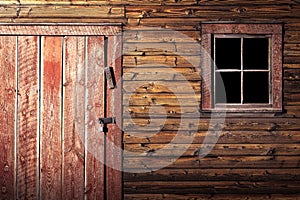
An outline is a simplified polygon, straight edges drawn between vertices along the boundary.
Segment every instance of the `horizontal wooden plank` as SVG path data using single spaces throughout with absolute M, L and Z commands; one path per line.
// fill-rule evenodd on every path
M 300 181 L 300 169 L 287 169 L 289 170 L 281 169 L 270 169 L 265 169 L 204 169 L 162 169 L 155 171 L 147 173 L 124 173 L 124 177 L 125 185 L 127 181 L 128 182 L 151 181 L 213 181 L 272 181 L 290 181 L 288 180 Z
M 154 71 L 152 68 L 133 68 L 135 69 L 128 68 L 124 68 L 123 73 L 123 80 L 126 81 L 178 81 L 176 80 L 185 81 L 199 81 L 201 80 L 200 75 L 200 68 L 190 67 L 192 68 L 177 68 L 163 67 L 163 66 L 160 68 L 156 67 Z M 155 63 L 157 62 L 153 61 L 153 65 L 156 66 L 161 64 L 159 63 Z
M 163 29 L 151 28 L 149 26 L 149 30 L 143 31 L 136 30 L 128 31 L 124 32 L 123 39 L 124 42 L 175 42 L 198 42 L 201 40 L 200 31 L 181 31 L 167 30 Z
M 298 93 L 284 93 L 284 105 L 300 105 L 300 94 Z
M 300 105 L 298 106 L 285 106 L 284 109 L 288 115 L 292 115 L 291 116 L 299 118 L 300 116 Z
M 169 93 L 170 96 L 175 96 L 178 94 L 192 94 L 199 93 L 200 91 L 200 84 L 197 82 L 177 81 L 128 81 L 124 81 L 123 85 L 124 93 L 128 93 L 132 95 L 132 94 L 143 93 L 149 94 L 150 93 Z
M 286 31 L 284 35 L 284 42 L 287 43 L 300 43 L 300 32 L 298 31 Z
M 41 0 L 37 1 L 33 0 L 0 0 L 0 4 L 4 5 L 17 4 L 42 4 L 40 5 L 47 4 L 52 4 L 77 5 L 105 5 L 107 4 L 112 5 L 116 4 L 137 5 L 212 5 L 210 6 L 219 5 L 234 5 L 238 4 L 243 5 L 267 5 L 282 4 L 295 5 L 297 2 L 290 0 L 284 0 L 279 1 L 273 0 L 265 1 L 261 0 L 257 0 L 253 2 L 250 2 L 246 0 L 233 0 L 225 1 L 219 0 L 215 1 L 209 0 L 203 0 L 199 1 L 195 0 L 182 0 L 178 1 L 170 0 L 112 0 L 108 1 L 102 0 Z
M 300 69 L 300 61 L 299 63 L 293 64 L 284 64 L 284 67 L 283 65 L 284 69 Z
M 300 119 L 296 119 L 272 118 L 268 119 L 264 118 L 238 119 L 227 119 L 223 124 L 222 120 L 207 119 L 201 118 L 201 120 L 191 118 L 183 119 L 161 119 L 159 118 L 145 119 L 137 118 L 139 119 L 134 119 L 134 123 L 131 119 L 124 119 L 124 131 L 146 131 L 144 130 L 152 131 L 169 131 L 188 130 L 192 130 L 207 131 L 210 127 L 210 130 L 214 130 L 233 131 L 300 131 Z
M 121 26 L 114 26 L 107 24 L 108 25 L 102 24 L 92 24 L 88 27 L 87 24 L 72 24 L 74 25 L 62 24 L 59 25 L 55 24 L 1 24 L 0 27 L 0 35 L 113 35 L 118 34 L 121 30 Z
M 62 6 L 58 5 L 41 5 L 43 6 L 35 5 L 26 6 L 14 5 L 8 5 L 0 7 L 0 17 L 4 17 L 27 18 L 37 18 L 41 17 L 50 18 L 56 18 L 58 17 L 65 18 L 115 18 L 124 17 L 124 6 L 77 6 L 69 5 L 71 6 L 66 5 Z
M 225 0 L 227 1 L 221 0 L 202 0 L 197 2 L 199 3 L 197 4 L 202 5 L 212 6 L 219 5 L 249 5 L 247 6 L 255 5 L 259 5 L 264 6 L 277 4 L 275 5 L 296 5 L 297 3 L 297 2 L 290 0 L 280 0 L 278 1 L 274 0 L 270 0 L 266 1 L 262 0 L 249 1 L 245 0 Z
M 138 95 L 134 95 L 129 98 L 124 104 L 123 111 L 123 115 L 126 119 L 127 117 L 136 118 L 146 118 L 150 116 L 157 117 L 165 117 L 180 118 L 188 115 L 195 114 L 194 115 L 204 116 L 200 109 L 200 101 L 198 97 L 195 96 L 188 100 L 190 101 L 185 101 L 187 98 L 178 97 L 176 98 L 165 99 L 161 99 L 153 98 L 148 99 L 148 95 L 143 96 L 141 95 L 140 99 L 136 99 Z M 275 114 L 278 117 L 299 117 L 300 113 L 300 106 L 294 106 L 284 106 L 284 112 Z M 245 118 L 249 117 L 266 116 L 269 115 L 260 115 L 257 113 L 252 114 L 244 113 L 239 116 Z M 237 117 L 231 113 L 226 116 L 228 117 Z M 274 114 L 270 114 L 269 116 L 274 116 Z M 141 105 L 134 105 L 139 104 Z M 235 114 L 239 115 L 238 113 Z
M 180 43 L 167 42 L 163 43 L 125 43 L 123 47 L 123 51 L 124 55 L 140 56 L 145 55 L 143 56 L 154 55 L 174 55 L 178 56 L 189 55 L 200 55 L 200 44 L 198 43 Z
M 295 43 L 291 44 L 285 44 L 284 47 L 284 56 L 299 56 L 300 54 L 300 40 L 298 43 L 294 44 Z
M 179 133 L 175 131 L 165 131 L 159 132 L 155 134 L 147 132 L 125 132 L 123 138 L 124 144 L 167 144 L 171 142 L 174 144 L 179 143 L 184 144 L 187 140 L 190 144 L 190 137 L 194 137 L 193 138 L 192 144 L 202 144 L 205 138 L 206 143 L 215 143 L 217 137 L 217 144 L 296 144 L 300 143 L 300 131 L 287 131 L 283 130 L 284 131 L 223 131 L 218 134 L 209 134 L 206 131 L 193 133 L 193 136 L 188 132 L 184 133 L 180 132 L 180 137 L 183 138 L 179 141 L 175 141 L 173 140 Z
M 240 181 L 226 181 L 222 182 L 206 181 L 193 181 L 195 182 L 187 181 L 174 182 L 154 181 L 149 182 L 141 182 L 137 183 L 133 182 L 128 182 L 124 185 L 124 189 L 125 193 L 143 193 L 146 191 L 150 193 L 166 193 L 181 194 L 192 193 L 213 194 L 217 193 L 222 194 L 238 193 L 249 194 L 256 194 L 273 193 L 275 189 L 279 193 L 294 194 L 298 194 L 300 189 L 300 181 L 268 181 L 262 182 Z
M 163 17 L 167 18 L 186 17 L 209 18 L 220 17 L 224 18 L 229 17 L 233 17 L 246 18 L 250 17 L 261 18 L 259 17 L 268 18 L 295 18 L 299 17 L 299 5 L 290 6 L 292 5 L 267 5 L 269 6 L 253 5 L 249 6 L 223 6 L 188 6 L 182 7 L 160 6 L 138 6 L 140 7 L 130 6 L 126 7 L 126 17 L 131 18 L 148 18 Z
M 151 157 L 147 156 L 139 157 L 124 157 L 123 164 L 124 171 L 129 172 L 144 172 L 144 170 L 148 171 L 159 169 L 163 167 L 166 169 L 229 169 L 274 169 L 279 168 L 281 169 L 286 168 L 287 170 L 290 168 L 300 168 L 300 156 L 269 156 L 223 156 L 209 157 L 199 158 L 199 156 L 174 158 L 175 157 Z
M 202 147 L 201 148 L 202 144 L 174 144 L 170 143 L 168 144 L 124 144 L 124 150 L 132 152 L 128 154 L 124 153 L 124 157 L 128 157 L 133 155 L 146 156 L 175 156 L 179 155 L 184 156 L 192 156 L 201 154 L 201 152 L 205 152 L 213 147 L 213 149 L 209 152 L 208 156 L 253 156 L 260 155 L 289 156 L 291 155 L 296 156 L 300 156 L 300 144 L 223 144 L 209 145 L 208 148 Z
M 168 93 L 164 94 L 163 92 L 162 94 L 152 93 L 154 94 L 148 93 L 141 94 L 134 92 L 126 94 L 123 95 L 123 105 L 129 106 L 142 106 L 155 105 L 168 106 L 172 106 L 174 107 L 183 105 L 186 106 L 191 106 L 195 107 L 195 105 L 200 105 L 200 95 L 199 93 L 195 94 L 180 94 L 176 93 L 176 95 Z
M 184 102 L 179 103 L 179 106 L 133 106 L 123 107 L 123 116 L 125 117 L 140 118 L 150 117 L 149 116 L 161 117 L 165 116 L 170 117 L 180 117 L 191 114 L 196 115 L 198 114 L 200 117 L 199 105 L 198 108 L 196 106 L 188 107 L 183 107 Z
M 129 30 L 137 29 L 142 30 L 148 30 L 150 26 L 151 27 L 156 27 L 180 31 L 199 31 L 201 30 L 200 26 L 200 22 L 203 20 L 199 18 L 142 18 L 144 19 L 138 18 L 129 18 L 126 22 L 126 26 L 124 26 L 124 30 L 128 31 Z
M 284 79 L 287 80 L 293 81 L 295 80 L 299 81 L 300 79 L 300 69 L 299 67 L 299 69 L 285 69 L 284 72 Z M 299 66 L 300 67 L 300 64 Z
M 130 67 L 133 68 L 139 67 L 138 68 L 144 67 L 147 68 L 149 67 L 154 68 L 157 66 L 153 65 L 153 60 L 157 64 L 159 64 L 158 67 L 162 66 L 171 67 L 199 67 L 200 65 L 200 56 L 124 56 L 123 59 L 123 65 L 125 69 Z M 126 70 L 131 70 L 129 69 L 128 69 Z
M 284 83 L 284 87 L 283 89 L 285 93 L 300 93 L 300 80 L 292 80 L 294 81 L 285 80 Z
M 127 200 L 134 200 L 138 199 L 141 200 L 158 200 L 163 199 L 168 200 L 172 200 L 176 199 L 176 200 L 197 199 L 204 199 L 225 200 L 229 200 L 227 199 L 236 200 L 264 200 L 268 199 L 281 200 L 294 200 L 298 198 L 300 194 L 255 194 L 240 194 L 242 193 L 236 194 L 184 194 L 172 194 L 174 193 L 166 194 L 167 193 L 161 194 L 156 194 L 150 193 L 145 192 L 144 194 L 124 194 L 124 198 Z
M 77 22 L 84 23 L 90 23 L 88 24 L 97 23 L 119 24 L 123 24 L 127 21 L 126 20 L 125 18 L 105 18 L 101 19 L 93 18 L 80 18 L 82 19 L 74 18 L 20 18 L 10 17 L 8 18 L 0 18 L 0 23 L 13 23 L 17 24 L 24 23 L 30 23 L 28 24 L 35 23 L 79 23 Z
M 285 24 L 285 30 L 288 31 L 299 31 L 300 29 L 300 24 L 299 20 L 289 19 L 288 18 L 288 23 Z
M 137 29 L 142 30 L 147 30 L 151 27 L 156 27 L 174 30 L 177 31 L 201 31 L 200 23 L 210 23 L 214 22 L 218 23 L 222 22 L 224 23 L 229 22 L 250 23 L 248 22 L 257 23 L 280 23 L 285 22 L 285 28 L 289 25 L 288 29 L 294 31 L 300 30 L 298 29 L 299 24 L 295 18 L 269 17 L 263 15 L 261 16 L 256 16 L 256 15 L 244 17 L 245 16 L 233 15 L 229 16 L 221 12 L 215 16 L 208 16 L 202 15 L 204 16 L 194 18 L 188 17 L 183 17 L 169 18 L 165 17 L 141 18 L 129 18 L 126 22 L 126 26 L 124 26 L 124 30 L 128 31 L 129 30 Z
M 8 5 L 13 4 L 20 4 L 22 5 L 31 4 L 50 5 L 48 4 L 69 5 L 124 5 L 175 5 L 192 5 L 197 3 L 197 1 L 195 0 L 183 0 L 179 1 L 167 0 L 112 0 L 108 1 L 104 0 L 38 0 L 40 1 L 32 0 L 18 0 L 20 1 L 15 0 L 9 1 L 11 0 L 2 0 L 1 2 L 0 0 L 0 4 Z
M 299 64 L 300 62 L 300 56 L 294 56 L 288 55 L 284 55 L 283 60 L 285 65 L 286 64 Z

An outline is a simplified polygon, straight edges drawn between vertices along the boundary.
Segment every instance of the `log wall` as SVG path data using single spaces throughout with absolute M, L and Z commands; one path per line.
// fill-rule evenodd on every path
M 124 199 L 294 199 L 299 198 L 300 192 L 300 42 L 300 2 L 296 0 L 225 0 L 109 0 L 92 1 L 74 0 L 21 0 L 5 1 L 1 0 L 0 5 L 0 22 L 18 23 L 41 22 L 64 22 L 69 23 L 92 22 L 122 23 L 124 31 L 123 40 L 123 104 L 124 130 L 123 143 L 126 150 L 134 152 L 142 157 L 154 155 L 160 149 L 164 148 L 177 135 L 180 124 L 186 130 L 193 125 L 196 129 L 193 142 L 180 158 L 175 160 L 167 154 L 159 157 L 156 163 L 159 165 L 166 160 L 173 163 L 155 172 L 137 156 L 124 155 L 123 164 L 125 170 L 147 170 L 152 172 L 142 173 L 123 173 Z M 208 156 L 199 159 L 199 150 L 209 127 L 217 128 L 215 124 L 210 124 L 209 116 L 202 116 L 199 110 L 195 110 L 195 100 L 199 106 L 201 102 L 200 51 L 198 47 L 201 42 L 201 26 L 202 22 L 282 23 L 284 28 L 283 61 L 284 84 L 283 89 L 283 112 L 275 115 L 253 115 L 231 116 L 227 118 L 217 143 Z M 16 87 L 8 77 L 16 72 L 8 69 L 7 77 L 1 77 L 4 82 L 0 85 L 1 95 L 9 100 L 1 103 L 0 115 L 3 120 L 0 127 L 1 133 L 10 132 L 14 130 L 14 99 L 7 87 Z M 1 173 L 0 183 L 2 196 L 12 193 L 13 182 L 9 182 L 7 177 L 13 176 L 10 166 L 14 164 L 14 150 L 1 145 L 5 153 L 0 155 Z M 187 114 L 202 117 L 199 121 L 192 117 L 191 123 L 182 124 L 181 118 Z M 0 140 L 6 144 L 13 143 L 13 135 L 1 135 Z M 187 144 L 178 142 L 177 149 L 184 148 Z M 193 93 L 184 89 L 187 81 Z M 182 133 L 186 138 L 192 134 L 187 131 Z M 152 130 L 158 134 L 148 137 Z M 35 123 L 36 118 L 31 118 L 30 123 Z M 27 150 L 18 149 L 17 153 Z M 7 161 L 12 164 L 2 164 Z M 184 103 L 178 101 L 179 97 Z

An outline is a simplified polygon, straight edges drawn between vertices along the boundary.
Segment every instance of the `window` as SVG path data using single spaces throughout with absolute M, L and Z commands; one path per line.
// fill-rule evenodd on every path
M 282 24 L 203 24 L 202 27 L 202 69 L 203 73 L 202 92 L 202 111 L 211 111 L 215 110 L 219 111 L 240 112 L 244 111 L 265 112 L 276 112 L 282 110 Z

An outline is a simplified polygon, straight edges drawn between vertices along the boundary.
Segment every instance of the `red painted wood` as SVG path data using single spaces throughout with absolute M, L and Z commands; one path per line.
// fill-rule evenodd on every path
M 84 195 L 84 164 L 85 160 L 84 139 L 84 128 L 85 126 L 84 121 L 85 117 L 84 112 L 85 90 L 84 86 L 85 74 L 85 64 L 84 60 L 85 56 L 85 48 L 84 37 L 79 37 L 69 36 L 64 38 L 64 50 L 65 54 L 64 63 L 63 98 L 63 159 L 62 168 L 63 172 L 62 183 L 62 199 L 83 199 Z
M 17 129 L 18 133 L 17 148 L 17 192 L 20 199 L 37 199 L 39 179 L 38 178 L 38 103 L 38 36 L 19 36 L 18 39 L 18 118 Z
M 122 151 L 121 153 L 122 145 L 122 98 L 121 93 L 122 85 L 121 81 L 122 67 L 122 51 L 121 53 L 122 45 L 122 40 L 121 36 L 108 36 L 108 42 L 107 63 L 108 67 L 113 67 L 116 81 L 118 84 L 115 89 L 111 89 L 107 88 L 107 117 L 116 117 L 117 124 L 113 124 L 109 125 L 107 136 L 106 155 L 107 166 L 106 171 L 106 186 L 107 196 L 111 199 L 115 200 L 122 199 L 122 171 L 120 171 L 122 168 Z
M 85 108 L 86 120 L 85 125 L 86 123 L 86 163 L 85 167 L 86 171 L 86 199 L 105 199 L 105 192 L 104 180 L 105 178 L 103 160 L 104 162 L 104 134 L 98 131 L 98 118 L 104 116 L 104 84 L 104 37 L 90 36 L 92 37 L 87 37 L 87 41 L 86 74 L 86 103 Z
M 61 199 L 62 188 L 61 181 L 62 177 L 61 176 L 62 171 L 61 167 L 62 153 L 61 145 L 62 147 L 61 126 L 61 102 L 62 58 L 62 37 L 42 37 L 42 86 L 41 129 L 41 157 L 40 164 L 41 169 L 40 198 L 43 199 Z
M 16 83 L 16 67 L 15 69 L 16 63 L 15 57 L 16 47 L 16 37 L 1 36 L 0 39 L 0 54 L 2 58 L 0 61 L 0 78 L 1 82 L 0 87 L 0 97 L 1 95 L 0 104 L 0 153 L 0 184 L 1 188 L 0 195 L 0 199 L 6 199 L 15 198 L 15 156 L 14 149 L 15 133 L 14 129 L 15 125 L 14 121 L 15 119 Z

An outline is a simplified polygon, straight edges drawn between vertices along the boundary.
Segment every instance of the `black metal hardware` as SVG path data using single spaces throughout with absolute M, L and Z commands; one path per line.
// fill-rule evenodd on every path
M 100 118 L 98 119 L 100 124 L 115 124 L 116 122 L 116 121 L 115 117 L 112 117 L 108 118 Z
M 107 124 L 115 124 L 116 122 L 116 121 L 115 117 L 111 117 L 109 118 L 99 118 L 98 120 L 100 125 L 99 127 L 99 131 L 102 132 L 106 132 L 104 133 L 108 132 Z

